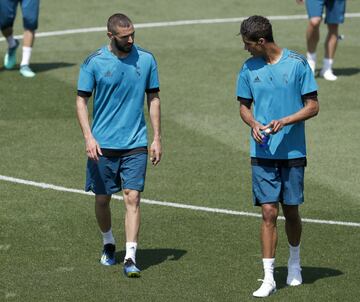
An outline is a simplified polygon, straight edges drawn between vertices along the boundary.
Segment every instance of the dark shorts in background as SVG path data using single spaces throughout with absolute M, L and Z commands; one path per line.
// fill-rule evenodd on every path
M 305 0 L 306 7 L 309 18 L 316 17 L 322 17 L 323 12 L 324 8 L 326 9 L 325 18 L 325 24 L 339 24 L 344 22 L 345 9 L 346 5 L 345 0 Z
M 24 29 L 31 30 L 36 30 L 38 27 L 39 5 L 39 0 L 0 0 L 0 25 L 1 29 L 5 29 L 13 26 L 16 15 L 17 9 L 18 4 L 21 3 L 21 8 L 23 20 L 23 25 Z
M 138 153 L 133 155 L 112 157 L 100 156 L 98 162 L 88 159 L 87 166 L 85 191 L 93 191 L 95 194 L 108 195 L 118 192 L 124 189 L 136 190 L 142 192 L 144 189 L 147 161 L 147 153 Z
M 304 197 L 303 193 L 304 185 L 304 166 L 296 167 L 274 167 L 254 165 L 252 167 L 252 175 L 253 197 L 254 205 L 259 206 L 265 203 L 271 203 L 280 202 L 287 205 L 298 205 L 304 202 Z

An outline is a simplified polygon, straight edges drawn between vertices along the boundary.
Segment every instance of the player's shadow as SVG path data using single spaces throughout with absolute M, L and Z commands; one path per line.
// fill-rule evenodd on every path
M 338 76 L 351 76 L 359 73 L 360 72 L 360 68 L 334 68 L 334 74 Z
M 167 261 L 177 261 L 188 252 L 186 250 L 176 249 L 164 249 L 160 248 L 158 249 L 137 249 L 136 256 L 137 264 L 141 270 L 145 270 L 150 267 L 161 263 Z M 125 251 L 120 251 L 115 253 L 116 263 L 122 263 L 125 256 Z
M 77 64 L 72 63 L 60 62 L 59 62 L 56 62 L 52 63 L 33 63 L 30 65 L 34 72 L 37 73 L 44 72 L 49 70 L 53 70 L 55 69 L 71 67 Z
M 31 63 L 30 66 L 32 70 L 36 73 L 39 73 L 51 70 L 62 68 L 67 68 L 76 65 L 75 63 L 57 62 L 53 62 L 55 63 Z M 17 65 L 14 69 L 8 70 L 6 70 L 3 66 L 0 68 L 0 72 L 4 71 L 11 72 L 18 72 L 19 70 L 19 66 Z
M 338 76 L 350 76 L 355 75 L 359 73 L 360 73 L 360 68 L 334 68 L 333 70 L 335 75 Z M 320 69 L 317 69 L 316 72 L 316 77 L 320 77 Z
M 302 266 L 302 273 L 303 283 L 306 284 L 311 284 L 320 279 L 338 276 L 343 274 L 343 272 L 342 271 L 330 268 L 322 267 L 314 267 Z M 281 266 L 283 267 L 279 267 L 275 268 L 275 277 L 278 289 L 283 288 L 287 286 L 286 282 L 287 274 L 287 267 Z

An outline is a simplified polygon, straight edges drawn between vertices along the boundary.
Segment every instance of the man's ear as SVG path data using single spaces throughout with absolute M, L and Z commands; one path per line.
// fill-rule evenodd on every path
M 265 40 L 264 38 L 260 38 L 257 43 L 260 45 L 264 45 L 266 41 Z

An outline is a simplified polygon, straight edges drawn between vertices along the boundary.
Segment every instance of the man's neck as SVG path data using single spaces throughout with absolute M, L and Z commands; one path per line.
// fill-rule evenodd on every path
M 279 47 L 274 43 L 269 43 L 269 44 L 266 49 L 266 52 L 264 57 L 265 61 L 269 64 L 275 64 L 279 62 L 282 56 L 283 49 Z
M 123 59 L 127 57 L 130 53 L 122 52 L 118 50 L 111 42 L 108 46 L 109 51 L 111 52 L 117 57 L 121 59 Z

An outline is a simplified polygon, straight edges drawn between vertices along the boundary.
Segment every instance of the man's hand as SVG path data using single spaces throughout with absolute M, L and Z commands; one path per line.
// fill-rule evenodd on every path
M 261 134 L 262 130 L 266 129 L 266 127 L 257 122 L 252 125 L 252 135 L 254 139 L 255 139 L 257 143 L 261 144 L 262 142 L 263 135 Z
M 103 155 L 100 148 L 99 144 L 97 142 L 94 138 L 95 137 L 91 137 L 85 140 L 86 148 L 86 153 L 89 159 L 97 161 L 99 160 L 99 155 Z
M 271 129 L 271 134 L 274 134 L 278 132 L 285 126 L 284 122 L 280 119 L 281 120 L 273 120 L 268 124 L 264 126 L 261 130 L 270 129 Z
M 161 144 L 160 140 L 154 140 L 151 145 L 150 148 L 150 160 L 155 167 L 161 160 L 162 154 L 162 152 Z

